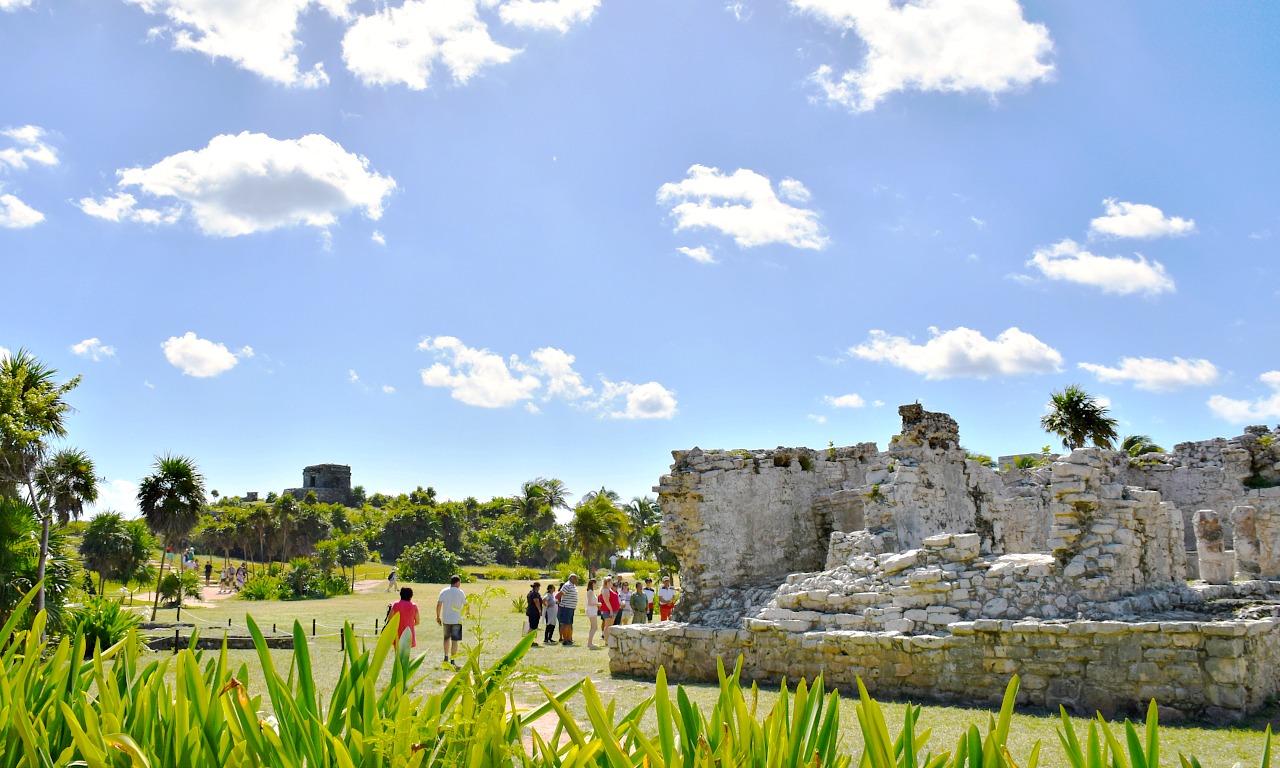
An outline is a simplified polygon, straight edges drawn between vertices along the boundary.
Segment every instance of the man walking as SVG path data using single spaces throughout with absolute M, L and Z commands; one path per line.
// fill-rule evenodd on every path
M 388 585 L 386 591 L 388 592 L 392 592 L 396 590 L 398 583 L 397 568 L 393 564 L 388 576 Z
M 572 634 L 574 614 L 578 600 L 577 590 L 578 574 L 571 574 L 568 580 L 561 588 L 558 599 L 558 610 L 557 617 L 560 630 L 560 639 L 563 646 L 573 646 Z
M 461 668 L 453 657 L 457 655 L 460 641 L 462 637 L 462 616 L 466 599 L 465 593 L 459 588 L 461 581 L 460 576 L 451 576 L 450 586 L 440 592 L 436 607 L 437 623 L 443 627 L 443 640 L 444 664 L 451 665 L 456 669 Z

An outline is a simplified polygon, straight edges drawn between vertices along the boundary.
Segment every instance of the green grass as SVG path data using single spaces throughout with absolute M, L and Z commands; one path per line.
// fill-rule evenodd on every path
M 318 633 L 311 645 L 315 681 L 320 690 L 332 690 L 342 664 L 337 633 L 343 621 L 351 621 L 370 646 L 375 635 L 374 622 L 381 626 L 387 603 L 393 599 L 380 585 L 374 592 L 321 600 L 252 602 L 231 598 L 209 607 L 183 608 L 183 620 L 192 619 L 205 635 L 217 636 L 230 618 L 235 634 L 245 634 L 245 613 L 250 613 L 266 633 L 274 622 L 281 633 L 291 631 L 293 620 L 301 621 L 308 635 L 314 618 Z M 619 712 L 627 711 L 653 692 L 652 683 L 628 678 L 614 678 L 609 672 L 607 650 L 586 650 L 586 618 L 580 614 L 575 622 L 575 647 L 536 647 L 524 658 L 534 677 L 516 688 L 517 699 L 525 705 L 542 702 L 538 682 L 555 691 L 589 676 L 605 699 L 615 698 Z M 1205 768 L 1226 768 L 1240 761 L 1251 766 L 1261 750 L 1263 725 L 1280 719 L 1280 712 L 1270 711 L 1252 719 L 1245 728 L 1210 729 L 1166 724 L 1161 730 L 1161 747 L 1168 765 L 1176 765 L 1177 751 L 1198 755 Z M 488 588 L 506 589 L 507 595 L 494 597 L 479 618 L 485 632 L 494 633 L 494 639 L 481 653 L 482 664 L 493 664 L 519 640 L 524 616 L 513 612 L 510 598 L 527 593 L 528 581 L 486 581 L 462 586 L 469 596 Z M 1008 746 L 1016 759 L 1026 758 L 1036 740 L 1042 742 L 1041 766 L 1066 766 L 1055 732 L 1059 722 L 1055 712 L 1026 712 L 1014 716 Z M 429 669 L 422 685 L 433 689 L 441 687 L 450 675 L 433 662 L 441 656 L 440 634 L 434 620 L 435 598 L 444 585 L 404 584 L 413 588 L 422 616 L 416 653 L 427 653 Z M 950 749 L 970 723 L 984 728 L 990 709 L 927 705 L 921 713 L 921 728 L 932 728 L 931 745 L 936 749 Z M 861 736 L 854 717 L 852 702 L 846 699 L 842 711 L 842 747 L 856 754 L 861 752 Z M 708 711 L 719 694 L 718 685 L 685 684 L 691 700 Z M 883 702 L 890 728 L 900 729 L 906 706 L 900 702 Z M 253 651 L 229 651 L 234 665 L 244 662 L 253 670 Z M 288 650 L 271 652 L 280 668 L 287 671 L 291 654 Z M 761 707 L 772 705 L 778 690 L 765 686 L 761 691 Z M 387 567 L 371 563 L 364 578 L 385 578 Z M 464 647 L 475 640 L 474 618 L 464 623 Z M 575 717 L 584 718 L 580 697 L 570 707 Z M 171 621 L 176 610 L 162 608 L 158 618 Z M 1077 730 L 1087 729 L 1087 720 L 1075 719 Z

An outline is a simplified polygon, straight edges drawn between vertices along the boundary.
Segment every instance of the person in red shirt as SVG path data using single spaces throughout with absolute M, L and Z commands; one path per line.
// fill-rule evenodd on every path
M 406 629 L 410 632 L 410 647 L 416 647 L 416 627 L 419 623 L 419 611 L 417 606 L 412 602 L 413 592 L 410 587 L 402 587 L 400 591 L 400 600 L 392 604 L 391 613 L 399 616 L 399 621 L 397 641 L 401 642 Z
M 608 629 L 616 623 L 621 611 L 621 602 L 611 577 L 606 577 L 603 582 L 600 597 L 600 614 L 602 618 L 602 636 L 607 643 Z

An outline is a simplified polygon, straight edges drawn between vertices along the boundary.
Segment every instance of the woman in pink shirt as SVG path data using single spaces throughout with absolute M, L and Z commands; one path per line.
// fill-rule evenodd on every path
M 609 627 L 615 624 L 621 611 L 621 605 L 620 598 L 613 585 L 612 577 L 606 577 L 603 582 L 600 597 L 600 606 L 602 621 L 602 636 L 607 644 L 608 631 Z
M 402 587 L 400 591 L 400 600 L 392 604 L 391 613 L 399 616 L 397 641 L 400 642 L 406 630 L 410 631 L 410 647 L 416 647 L 416 627 L 419 622 L 419 616 L 418 607 L 412 602 L 413 592 L 410 587 Z

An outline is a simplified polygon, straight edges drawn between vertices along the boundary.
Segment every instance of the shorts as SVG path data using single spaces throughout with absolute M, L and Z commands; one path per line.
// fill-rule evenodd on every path
M 560 607 L 559 606 L 557 616 L 559 624 L 565 626 L 573 626 L 574 608 Z
M 462 624 L 443 624 L 443 640 L 461 641 L 462 637 Z
M 607 619 L 612 618 L 614 614 L 609 611 L 599 611 L 599 615 L 601 619 Z

